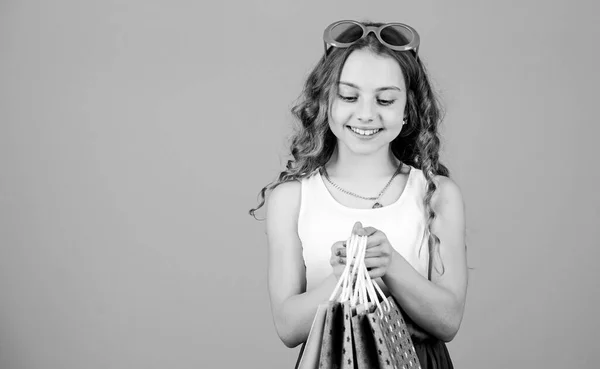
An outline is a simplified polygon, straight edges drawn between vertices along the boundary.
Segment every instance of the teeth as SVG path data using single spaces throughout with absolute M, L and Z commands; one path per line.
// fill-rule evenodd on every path
M 378 132 L 379 130 L 380 129 L 365 130 L 359 129 L 352 127 L 350 127 L 351 130 L 361 135 L 368 136 L 372 135 Z

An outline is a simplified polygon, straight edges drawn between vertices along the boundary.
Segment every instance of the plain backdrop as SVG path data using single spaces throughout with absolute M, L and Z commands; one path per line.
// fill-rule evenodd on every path
M 1 0 L 0 5 L 0 369 L 292 368 L 299 350 L 283 346 L 272 324 L 266 281 L 266 240 L 264 224 L 247 215 L 261 188 L 276 177 L 287 159 L 288 140 L 293 121 L 289 110 L 300 93 L 305 78 L 323 52 L 322 31 L 329 23 L 341 19 L 408 22 L 421 34 L 421 52 L 447 112 L 442 128 L 442 159 L 461 188 L 466 204 L 470 276 L 467 303 L 461 331 L 448 346 L 456 368 L 595 368 L 600 358 L 596 340 L 600 325 L 599 249 L 600 207 L 597 160 L 600 18 L 594 1 L 296 1 L 254 0 L 233 2 L 157 1 Z

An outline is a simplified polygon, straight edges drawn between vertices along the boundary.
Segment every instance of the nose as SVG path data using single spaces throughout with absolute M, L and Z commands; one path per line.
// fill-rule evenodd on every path
M 371 122 L 374 120 L 374 116 L 375 112 L 374 111 L 373 105 L 369 100 L 368 102 L 365 98 L 359 106 L 357 112 L 357 119 L 362 122 Z

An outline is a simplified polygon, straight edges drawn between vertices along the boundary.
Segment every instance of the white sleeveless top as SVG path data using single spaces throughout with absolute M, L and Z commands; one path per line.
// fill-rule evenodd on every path
M 301 202 L 298 221 L 298 233 L 302 244 L 304 261 L 306 269 L 306 291 L 311 290 L 332 273 L 332 268 L 330 264 L 331 248 L 334 242 L 347 240 L 350 236 L 355 222 L 360 221 L 364 227 L 371 226 L 384 232 L 393 248 L 400 254 L 422 275 L 427 278 L 429 253 L 425 231 L 426 220 L 424 211 L 423 200 L 426 190 L 426 180 L 421 170 L 411 166 L 406 186 L 396 202 L 376 209 L 358 209 L 345 206 L 333 198 L 325 184 L 319 170 L 301 180 Z M 378 279 L 379 284 L 387 296 L 388 292 L 382 281 Z

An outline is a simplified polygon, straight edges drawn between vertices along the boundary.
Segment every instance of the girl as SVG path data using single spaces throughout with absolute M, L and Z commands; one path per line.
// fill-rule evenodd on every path
M 287 347 L 295 347 L 306 340 L 318 305 L 327 301 L 345 265 L 345 242 L 352 232 L 369 236 L 365 261 L 371 277 L 379 283 L 387 296 L 392 295 L 402 309 L 409 325 L 416 351 L 423 368 L 453 368 L 445 343 L 454 339 L 462 320 L 466 295 L 467 275 L 464 207 L 460 189 L 449 177 L 449 170 L 438 161 L 440 143 L 438 133 L 441 113 L 424 66 L 418 56 L 419 36 L 413 28 L 403 24 L 361 23 L 353 21 L 340 21 L 329 26 L 324 33 L 325 53 L 306 81 L 302 100 L 291 110 L 301 123 L 291 141 L 291 159 L 278 179 L 260 190 L 261 202 L 251 215 L 265 204 L 266 190 L 272 190 L 266 204 L 266 228 L 268 236 L 268 284 L 274 323 L 279 336 Z

